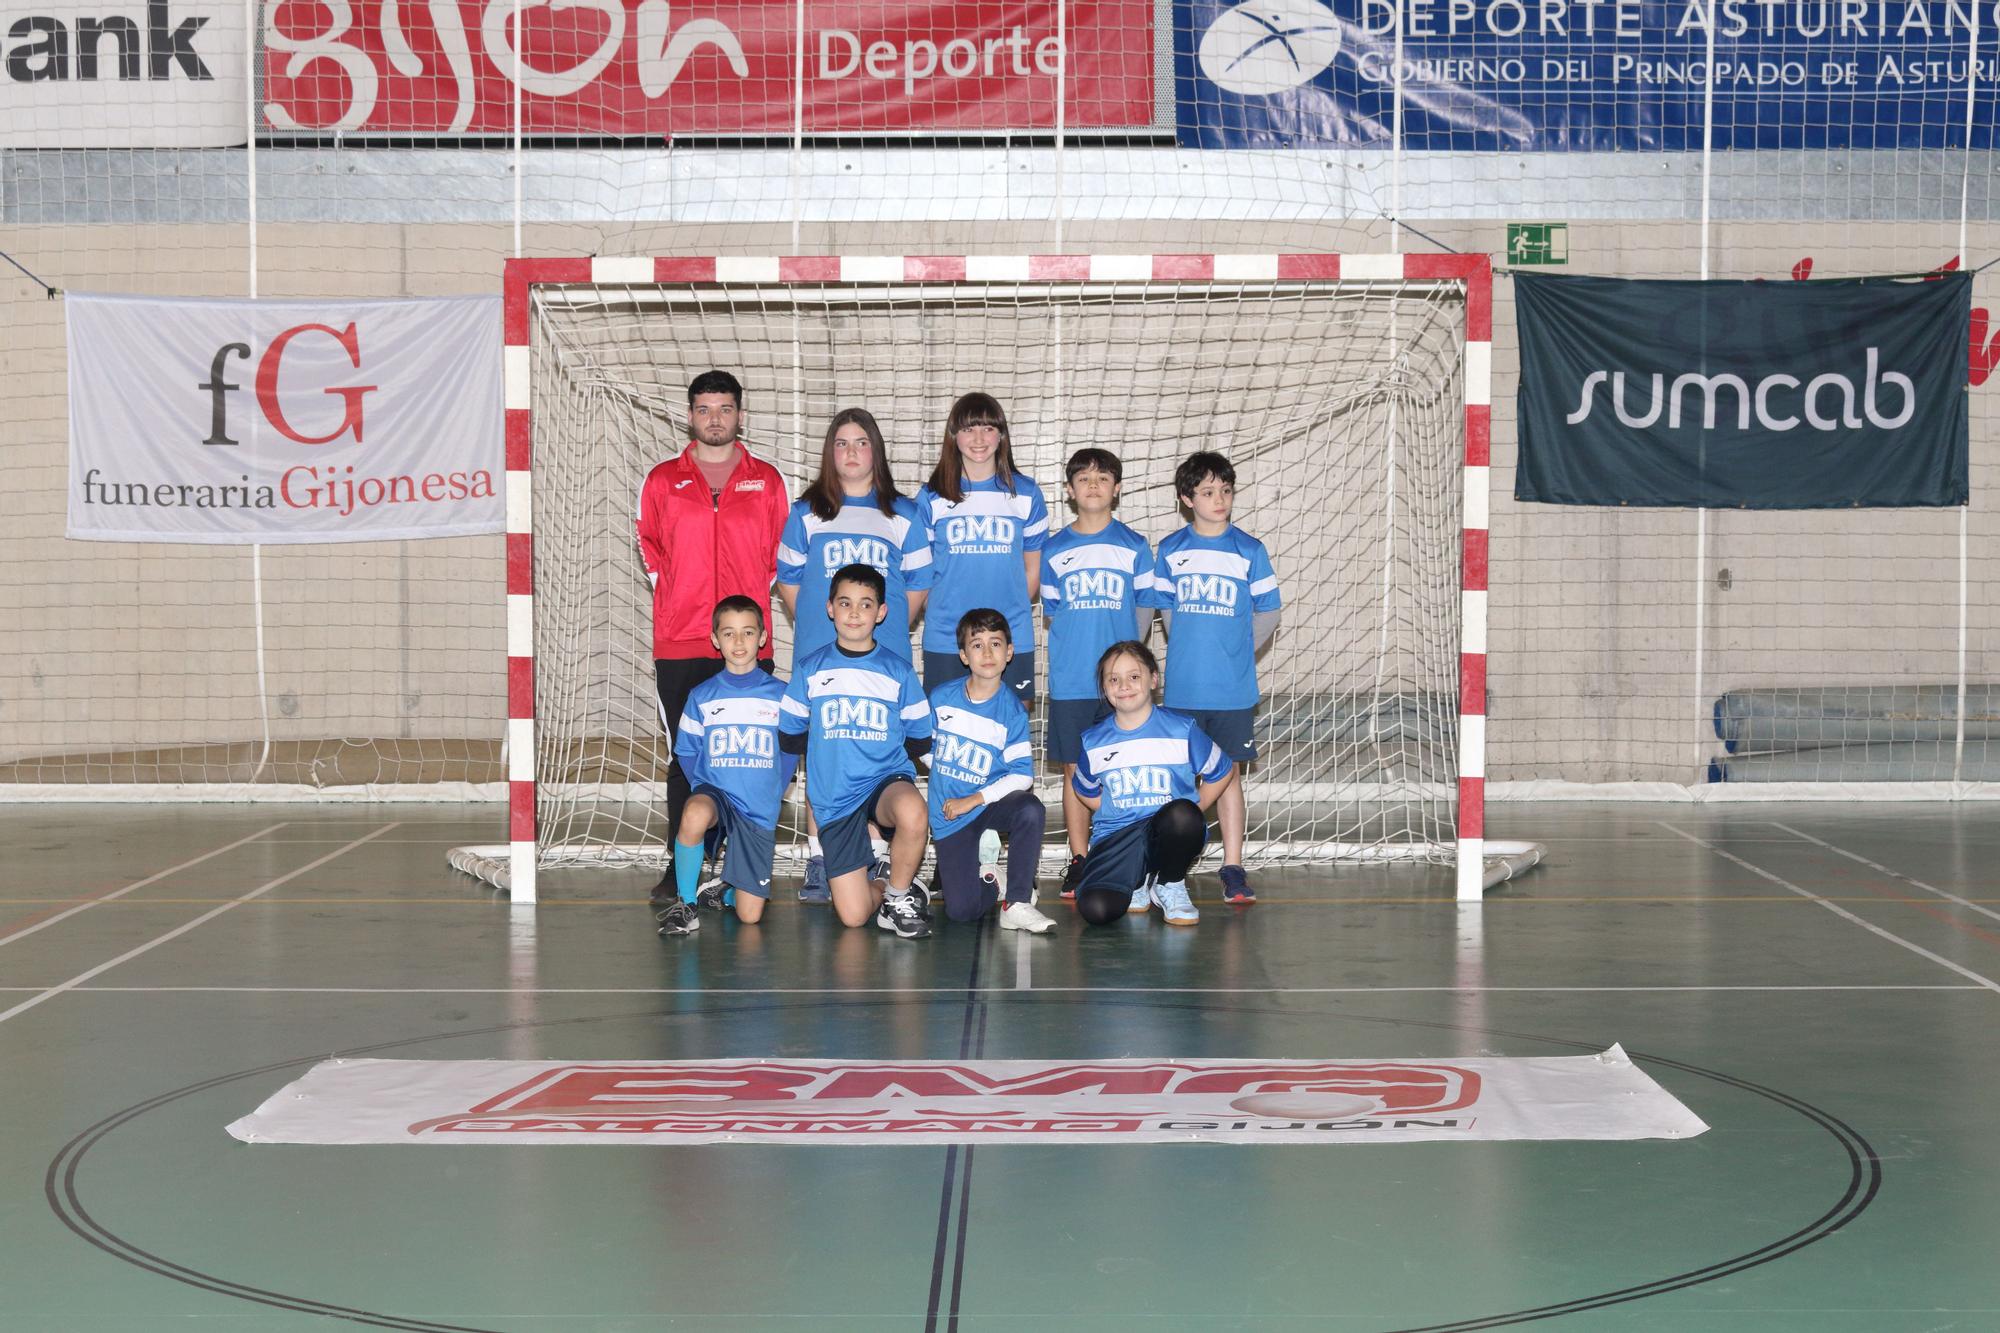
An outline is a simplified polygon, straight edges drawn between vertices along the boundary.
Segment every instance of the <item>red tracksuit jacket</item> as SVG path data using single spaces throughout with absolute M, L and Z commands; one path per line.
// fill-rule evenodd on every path
M 761 607 L 767 627 L 772 626 L 770 592 L 776 570 L 776 552 L 789 504 L 782 478 L 773 466 L 751 455 L 739 442 L 737 465 L 717 497 L 692 458 L 692 444 L 678 457 L 658 464 L 647 476 L 639 492 L 636 516 L 637 538 L 646 570 L 653 583 L 653 656 L 667 659 L 718 658 L 709 635 L 715 603 L 734 593 L 751 597 Z

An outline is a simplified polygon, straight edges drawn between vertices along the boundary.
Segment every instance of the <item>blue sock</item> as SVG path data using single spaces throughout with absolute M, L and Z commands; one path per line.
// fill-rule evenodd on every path
M 704 848 L 702 843 L 684 844 L 676 842 L 675 847 L 674 865 L 677 891 L 682 902 L 692 905 L 696 900 L 699 877 L 702 865 Z

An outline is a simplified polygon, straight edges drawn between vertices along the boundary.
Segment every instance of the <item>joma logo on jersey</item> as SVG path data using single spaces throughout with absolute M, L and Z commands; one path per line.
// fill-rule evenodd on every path
M 774 758 L 775 749 L 771 731 L 766 727 L 746 726 L 715 726 L 708 729 L 708 754 L 716 758 L 744 755 L 761 758 Z
M 938 764 L 952 766 L 983 780 L 990 775 L 992 767 L 992 752 L 987 748 L 961 737 L 939 734 L 936 744 L 936 759 Z
M 1077 601 L 1101 598 L 1111 600 L 1121 599 L 1124 592 L 1124 579 L 1118 572 L 1113 570 L 1085 570 L 1070 573 L 1063 578 L 1063 593 L 1064 599 Z
M 947 542 L 952 545 L 987 544 L 1012 545 L 1017 529 L 1016 521 L 1010 517 L 991 515 L 952 517 L 945 525 Z
M 1237 604 L 1238 588 L 1237 582 L 1223 575 L 1183 574 L 1176 578 L 1176 599 L 1183 604 L 1203 603 L 1208 605 L 1233 607 Z
M 848 564 L 861 564 L 886 572 L 890 562 L 890 552 L 886 542 L 872 538 L 836 538 L 829 539 L 824 549 L 823 557 L 824 569 L 830 575 Z
M 1151 796 L 1172 797 L 1171 776 L 1167 769 L 1155 766 L 1139 766 L 1130 768 L 1109 770 L 1104 776 L 1104 784 L 1108 794 L 1117 799 L 1124 799 L 1136 796 Z
M 888 707 L 878 699 L 834 698 L 823 702 L 820 714 L 822 726 L 829 729 L 851 726 L 886 732 L 889 726 L 890 716 Z

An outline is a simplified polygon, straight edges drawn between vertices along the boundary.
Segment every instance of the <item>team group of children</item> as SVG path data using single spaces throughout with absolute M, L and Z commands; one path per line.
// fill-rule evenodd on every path
M 1028 713 L 1035 674 L 1035 595 L 1048 622 L 1047 758 L 1063 768 L 1063 818 L 1070 854 L 1060 893 L 1096 926 L 1156 906 L 1171 925 L 1198 921 L 1184 880 L 1206 843 L 1208 810 L 1214 809 L 1224 847 L 1224 900 L 1254 902 L 1242 859 L 1247 814 L 1240 766 L 1255 758 L 1256 654 L 1277 627 L 1281 596 L 1266 548 L 1231 523 L 1235 470 L 1220 453 L 1195 452 L 1176 469 L 1175 488 L 1192 521 L 1153 549 L 1114 515 L 1123 474 L 1118 458 L 1099 448 L 1077 450 L 1065 470 L 1076 522 L 1053 535 L 1040 487 L 1014 468 L 1005 414 L 994 398 L 975 392 L 951 407 L 938 466 L 913 500 L 895 491 L 881 431 L 865 409 L 844 409 L 828 426 L 818 476 L 791 509 L 778 546 L 777 590 L 796 627 L 790 681 L 764 671 L 770 633 L 755 599 L 728 596 L 715 607 L 710 629 L 724 669 L 693 689 L 679 723 L 674 755 L 691 787 L 675 835 L 674 869 L 653 900 L 662 936 L 692 934 L 704 908 L 731 908 L 745 923 L 760 920 L 770 895 L 777 812 L 800 759 L 812 829 L 802 900 L 828 901 L 846 926 L 876 925 L 907 939 L 930 935 L 935 905 L 952 921 L 974 921 L 999 905 L 1001 927 L 1044 934 L 1057 924 L 1035 904 L 1035 879 L 1049 815 L 1036 795 Z M 1159 662 L 1142 640 L 1156 609 L 1169 635 L 1163 708 Z M 909 657 L 910 626 L 922 616 L 922 680 Z M 928 844 L 935 848 L 935 888 L 917 876 Z M 720 856 L 720 878 L 700 884 L 703 859 Z

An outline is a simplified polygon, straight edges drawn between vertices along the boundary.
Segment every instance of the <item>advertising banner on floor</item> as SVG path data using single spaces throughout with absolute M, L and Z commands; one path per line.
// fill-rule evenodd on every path
M 247 143 L 245 7 L 235 0 L 27 0 L 9 8 L 0 24 L 0 53 L 4 53 L 4 75 L 0 75 L 0 149 L 230 147 Z
M 1143 127 L 1154 121 L 1152 0 L 1067 0 L 1059 39 L 1058 0 L 808 0 L 801 61 L 798 9 L 748 0 L 526 0 L 518 75 L 525 132 L 651 138 L 715 134 L 790 134 L 801 108 L 806 133 L 1053 129 L 1060 70 L 1068 128 Z M 516 0 L 433 0 L 424 6 L 368 2 L 330 7 L 308 0 L 276 0 L 266 6 L 265 113 L 271 127 L 422 135 L 511 133 L 517 64 L 511 42 Z
M 69 354 L 70 466 L 66 535 L 76 539 L 152 542 L 284 544 L 384 540 L 500 532 L 505 525 L 501 302 L 499 296 L 397 300 L 200 300 L 72 294 L 66 298 Z
M 1187 147 L 1387 146 L 1393 137 L 1397 83 L 1401 82 L 1405 146 L 1420 151 L 1700 151 L 1710 76 L 1705 0 L 1401 0 L 1401 56 L 1398 60 L 1398 0 L 1174 0 L 1178 138 Z M 1721 0 L 1713 63 L 1714 147 L 1722 150 L 1962 148 L 1975 6 L 1967 0 L 1898 0 L 1893 4 L 1835 0 Z M 1996 17 L 1982 7 L 1980 78 L 1990 80 Z M 1972 130 L 1975 150 L 1993 146 L 1993 117 L 1982 111 Z
M 1561 504 L 1787 509 L 1963 505 L 1968 497 L 1967 336 L 1971 281 L 1963 272 L 1921 278 L 1769 283 L 1750 281 L 1659 281 L 1519 274 L 1513 275 L 1521 352 L 1516 499 Z
M 227 1128 L 232 1137 L 251 1143 L 346 1144 L 824 1143 L 836 1144 L 991 1143 L 1371 1143 L 1446 1140 L 1687 1138 L 1708 1128 L 1614 1047 L 1598 1055 L 1550 1058 L 1437 1060 L 1078 1060 L 844 1061 L 758 1060 L 581 1062 L 329 1060 Z

